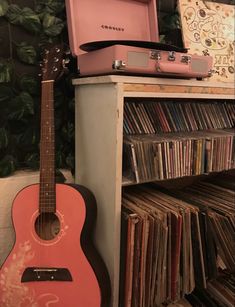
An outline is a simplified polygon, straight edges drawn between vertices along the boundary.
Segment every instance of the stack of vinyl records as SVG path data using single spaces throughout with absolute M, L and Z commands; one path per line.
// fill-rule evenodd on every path
M 219 172 L 225 170 L 231 169 L 235 167 L 235 134 L 234 130 L 235 122 L 235 104 L 230 101 L 225 101 L 221 102 L 204 100 L 192 101 L 184 99 L 174 99 L 174 101 L 167 99 L 152 100 L 127 98 L 124 104 L 124 117 L 123 166 L 123 174 L 136 183 L 157 180 L 163 180 L 188 176 L 205 174 L 212 172 Z
M 191 131 L 215 129 L 225 129 L 234 127 L 235 119 L 235 105 L 230 102 L 221 102 L 196 101 L 198 102 L 193 101 L 179 102 L 178 100 L 172 101 L 162 101 L 158 102 L 154 101 L 138 101 L 136 99 L 133 101 L 127 100 L 124 105 L 124 134 L 128 135 L 137 134 L 153 134 L 161 132 L 170 132 Z
M 195 289 L 192 294 L 186 296 L 186 301 L 191 303 L 191 306 L 200 306 L 205 307 L 203 306 L 214 307 L 223 306 L 230 307 L 234 307 L 235 303 L 235 295 L 234 297 L 235 289 L 235 275 L 225 272 L 224 272 L 215 280 L 209 281 L 207 284 L 207 289 Z
M 120 286 L 120 306 L 127 307 L 152 307 L 177 301 L 192 293 L 197 289 L 206 289 L 212 296 L 220 286 L 214 281 L 219 275 L 219 271 L 235 272 L 235 209 L 234 205 L 235 189 L 231 185 L 231 181 L 223 178 L 224 180 L 204 181 L 179 190 L 168 190 L 155 185 L 144 185 L 136 187 L 126 187 L 123 192 L 122 207 L 122 226 Z
M 161 304 L 160 307 L 188 307 L 192 306 L 203 307 L 217 307 L 219 306 L 234 307 L 235 299 L 234 295 L 235 291 L 235 275 L 226 272 L 222 272 L 220 276 L 215 280 L 209 281 L 207 284 L 207 289 L 201 289 L 197 288 L 190 294 L 185 296 L 185 298 L 178 301 L 174 303 L 166 304 Z
M 212 172 L 217 172 L 235 168 L 235 134 L 234 129 L 225 129 L 223 130 L 214 130 L 187 132 L 181 132 L 164 134 L 164 133 L 141 135 L 136 135 L 124 136 L 123 147 L 123 155 L 124 167 L 129 170 L 130 175 L 136 183 L 155 180 L 162 180 L 176 178 L 186 176 L 199 175 Z
M 162 304 L 158 306 L 162 307 L 167 307 L 165 306 L 172 307 L 190 307 L 192 306 L 187 299 L 182 299 L 174 303 L 166 304 Z

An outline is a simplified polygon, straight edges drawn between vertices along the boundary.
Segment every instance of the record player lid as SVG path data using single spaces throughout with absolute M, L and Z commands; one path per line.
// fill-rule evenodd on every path
M 102 41 L 122 40 L 153 42 L 159 42 L 159 37 L 157 19 L 156 0 L 66 0 L 66 7 L 68 27 L 69 41 L 71 49 L 74 55 L 78 55 L 86 52 L 79 47 L 91 42 Z
M 150 49 L 160 50 L 169 51 L 174 51 L 183 53 L 187 53 L 187 49 L 178 47 L 177 46 L 160 43 L 156 42 L 142 41 L 122 40 L 109 40 L 105 41 L 99 41 L 89 42 L 82 45 L 80 47 L 83 51 L 87 51 L 88 52 L 92 51 L 111 46 L 116 45 L 122 45 L 138 47 Z

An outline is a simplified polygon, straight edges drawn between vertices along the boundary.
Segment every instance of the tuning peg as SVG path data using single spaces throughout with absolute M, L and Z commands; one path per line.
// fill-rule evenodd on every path
M 69 63 L 70 63 L 70 59 L 68 58 L 67 58 L 63 60 L 63 62 L 65 65 Z
M 48 49 L 44 49 L 40 54 L 42 56 L 46 55 L 50 52 L 49 51 Z
M 70 55 L 71 53 L 70 49 L 66 49 L 64 53 L 66 54 L 64 55 Z
M 67 58 L 63 60 L 62 65 L 65 70 L 69 70 L 68 69 L 66 65 L 71 61 Z

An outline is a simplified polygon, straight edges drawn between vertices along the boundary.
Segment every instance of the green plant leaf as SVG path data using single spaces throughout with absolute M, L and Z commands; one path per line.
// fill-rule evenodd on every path
M 1 85 L 0 83 L 0 102 L 2 102 L 6 101 L 6 102 L 11 100 L 13 96 L 13 92 L 11 87 L 5 85 Z
M 23 75 L 20 80 L 20 86 L 22 90 L 27 92 L 31 94 L 38 94 L 40 89 L 39 82 L 36 78 L 30 75 Z
M 40 81 L 35 75 L 37 61 L 39 54 L 37 49 L 46 46 L 50 43 L 56 43 L 62 39 L 67 42 L 66 33 L 64 27 L 66 23 L 65 12 L 65 0 L 39 0 L 26 4 L 30 2 L 18 1 L 0 0 L 0 15 L 5 17 L 4 23 L 8 23 L 11 29 L 13 42 L 10 37 L 9 51 L 11 58 L 10 62 L 7 58 L 0 58 L 0 125 L 1 123 L 0 140 L 2 150 L 0 150 L 0 176 L 5 176 L 10 174 L 19 167 L 23 167 L 27 166 L 34 169 L 39 167 L 39 150 L 38 146 L 40 133 L 39 125 L 40 109 Z M 54 100 L 55 98 L 55 125 L 57 129 L 56 134 L 56 161 L 58 166 L 74 168 L 74 125 L 67 124 L 74 121 L 74 88 L 62 82 L 55 84 Z M 21 39 L 21 31 L 24 39 Z M 9 36 L 8 31 L 5 36 Z M 22 63 L 17 63 L 19 59 Z
M 34 153 L 27 154 L 25 158 L 25 164 L 32 169 L 38 169 L 39 167 L 39 154 L 34 152 Z
M 6 16 L 10 23 L 16 25 L 20 25 L 22 23 L 23 17 L 21 14 L 22 10 L 21 9 L 18 5 L 14 4 L 10 4 L 8 9 L 6 13 Z
M 21 100 L 24 104 L 24 108 L 26 113 L 32 115 L 34 114 L 34 104 L 32 96 L 28 93 L 26 92 L 22 92 L 19 96 Z
M 27 147 L 31 145 L 35 145 L 35 139 L 36 141 L 35 132 L 31 127 L 27 129 L 23 133 L 19 135 L 18 142 L 20 145 L 21 146 L 25 148 L 27 145 Z
M 50 14 L 46 13 L 43 17 L 43 25 L 44 31 L 46 35 L 54 37 L 54 36 L 58 36 L 61 32 L 64 27 L 64 22 L 60 19 Z
M 0 149 L 6 148 L 8 145 L 8 134 L 6 129 L 4 128 L 0 128 Z
M 5 177 L 9 175 L 15 171 L 16 169 L 16 162 L 15 158 L 11 155 L 7 155 L 1 160 L 0 161 L 0 177 Z
M 13 67 L 12 68 L 12 63 L 9 62 L 5 60 L 1 60 L 0 65 L 0 83 L 10 82 L 12 77 Z
M 62 151 L 57 151 L 56 154 L 56 164 L 58 168 L 62 168 L 64 167 L 64 163 L 65 159 L 64 154 Z
M 57 14 L 63 11 L 65 6 L 64 0 L 40 0 L 42 1 L 37 1 L 38 5 L 36 6 L 36 10 L 37 12 L 41 12 L 53 14 Z
M 75 160 L 74 156 L 70 153 L 66 158 L 66 163 L 68 167 L 72 170 L 74 169 L 75 161 Z
M 167 31 L 174 29 L 181 29 L 181 23 L 179 13 L 176 11 L 170 14 L 165 15 L 161 21 L 162 32 L 165 33 Z
M 5 0 L 0 0 L 0 17 L 5 15 L 8 9 L 9 5 L 7 1 Z
M 39 33 L 41 30 L 41 22 L 39 17 L 32 9 L 25 7 L 27 8 L 23 8 L 21 14 L 22 15 L 21 24 L 24 28 L 30 32 L 37 33 Z
M 21 42 L 23 43 L 18 44 L 17 49 L 17 54 L 20 60 L 25 63 L 30 64 L 35 64 L 36 62 L 37 57 L 37 53 L 34 47 L 30 45 L 29 45 L 25 42 Z
M 34 104 L 33 99 L 29 93 L 25 92 L 22 92 L 10 102 L 10 107 L 11 111 L 9 114 L 9 119 L 13 120 L 13 119 L 17 120 L 21 120 L 24 116 L 29 115 L 33 115 L 34 113 Z
M 55 109 L 57 109 L 64 105 L 64 95 L 62 91 L 60 90 L 62 89 L 56 88 L 55 87 L 54 94 L 54 105 Z
M 20 25 L 30 32 L 37 33 L 41 32 L 41 21 L 39 15 L 36 13 L 31 9 L 27 7 L 26 7 L 22 9 L 17 5 L 15 4 L 11 4 L 8 9 L 6 16 L 8 18 L 9 22 L 15 25 Z
M 64 126 L 63 126 L 61 130 L 61 134 L 64 139 L 64 140 L 71 141 L 73 139 L 74 139 L 75 136 L 74 131 L 74 127 L 73 123 L 70 122 L 68 123 Z
M 68 103 L 68 107 L 70 111 L 74 113 L 75 111 L 75 99 L 73 98 L 74 99 L 70 99 Z

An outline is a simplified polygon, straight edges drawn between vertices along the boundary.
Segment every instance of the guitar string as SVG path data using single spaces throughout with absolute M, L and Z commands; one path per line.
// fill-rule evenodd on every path
M 46 98 L 44 97 L 46 88 L 45 90 L 46 85 L 43 82 L 42 84 L 42 96 L 43 98 L 41 108 L 42 108 L 41 113 L 41 140 L 40 147 L 41 145 L 40 151 L 41 163 L 40 167 L 41 167 L 40 171 L 41 175 L 40 188 L 40 208 L 39 233 L 41 238 L 39 239 L 43 240 L 43 232 L 42 234 L 43 228 L 43 218 L 44 212 L 42 209 L 41 204 L 42 206 L 43 193 L 42 189 L 43 173 L 44 166 L 43 164 L 45 160 L 44 155 L 43 157 L 44 149 L 44 144 L 43 144 L 45 132 L 44 130 L 45 130 L 43 126 L 44 124 L 44 122 L 43 122 L 45 114 L 43 102 L 44 102 Z M 42 250 L 41 248 L 40 250 Z
M 47 130 L 46 134 L 48 138 L 49 142 L 46 147 L 45 145 L 44 145 L 46 148 L 46 157 L 48 160 L 48 154 L 49 150 L 52 151 L 53 151 L 53 145 L 51 139 L 51 129 L 53 118 L 50 113 L 52 113 L 53 112 L 49 112 L 46 108 L 45 112 L 47 113 L 46 126 Z M 49 233 L 49 238 L 47 236 L 48 227 L 50 227 L 50 215 L 48 216 L 48 212 L 49 213 L 46 209 L 46 213 L 45 217 L 48 217 L 48 220 L 45 221 L 46 225 L 46 229 L 45 227 L 46 232 L 45 236 L 47 239 L 50 239 L 50 235 Z M 49 88 L 46 102 L 46 106 L 50 106 L 48 105 L 52 103 L 52 101 L 49 102 L 50 94 L 54 94 L 52 93 L 50 93 L 50 87 L 51 83 L 49 83 Z M 48 203 L 49 206 L 50 202 L 46 194 L 46 199 Z M 49 165 L 49 171 L 51 166 L 52 165 Z M 50 162 L 46 160 L 48 163 Z M 48 259 L 48 257 L 45 258 Z M 48 96 L 49 94 L 49 98 Z M 51 175 L 53 175 L 52 173 Z M 46 165 L 47 167 L 47 164 Z M 48 226 L 47 224 L 48 223 Z M 47 249 L 46 250 L 47 252 Z
M 51 94 L 53 94 L 53 88 L 51 88 L 51 83 L 47 83 L 43 86 L 47 88 L 49 84 L 49 88 L 46 91 L 46 96 L 44 101 L 44 105 L 42 106 L 45 116 L 46 114 L 46 120 L 43 121 L 41 127 L 42 127 L 41 131 L 42 135 L 41 150 L 45 156 L 42 156 L 42 160 L 44 164 L 41 172 L 42 176 L 40 184 L 40 207 L 41 215 L 40 228 L 41 235 L 43 240 L 51 238 L 49 231 L 51 226 L 50 215 L 48 217 L 48 212 L 54 212 L 50 202 L 53 200 L 52 205 L 54 205 L 53 202 L 55 202 L 55 196 L 48 195 L 51 191 L 55 190 L 55 183 L 52 176 L 53 176 L 52 172 L 54 171 L 54 165 L 52 168 L 52 163 L 54 163 L 54 159 L 47 158 L 55 155 L 48 153 L 54 150 L 54 136 L 51 129 L 54 129 L 54 117 L 52 113 L 54 112 L 54 108 L 51 108 L 51 105 L 54 99 L 49 99 Z M 47 125 L 46 127 L 44 126 L 46 121 Z M 49 166 L 49 174 L 47 169 Z M 44 167 L 46 171 L 48 172 L 44 172 Z M 46 182 L 49 181 L 49 183 Z M 42 232 L 45 231 L 45 233 Z

